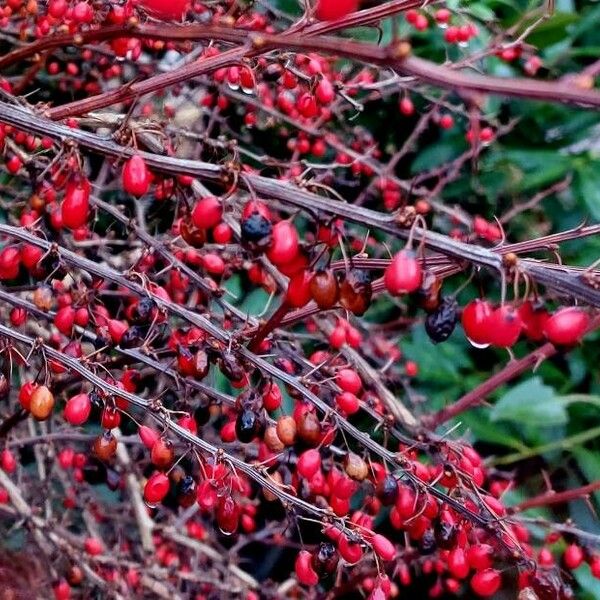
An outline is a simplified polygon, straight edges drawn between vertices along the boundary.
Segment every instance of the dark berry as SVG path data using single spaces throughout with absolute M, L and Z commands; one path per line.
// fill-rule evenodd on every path
M 454 330 L 457 322 L 457 304 L 455 298 L 445 298 L 437 309 L 428 315 L 425 321 L 425 329 L 431 340 L 435 343 L 439 343 L 448 339 Z

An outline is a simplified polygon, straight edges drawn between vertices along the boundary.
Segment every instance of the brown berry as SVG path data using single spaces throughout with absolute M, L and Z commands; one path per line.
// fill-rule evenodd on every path
M 47 419 L 52 412 L 55 403 L 54 396 L 46 386 L 39 386 L 32 392 L 30 403 L 30 412 L 36 419 L 41 421 Z
M 345 461 L 345 471 L 348 476 L 357 481 L 362 481 L 366 479 L 368 475 L 368 465 L 361 457 L 354 453 L 351 452 L 347 454 Z
M 277 420 L 276 429 L 277 436 L 285 446 L 290 446 L 294 444 L 296 438 L 297 428 L 294 418 L 290 416 L 282 416 Z
M 321 424 L 317 416 L 314 412 L 308 411 L 300 415 L 296 424 L 297 426 L 297 434 L 300 439 L 308 445 L 315 446 L 321 441 L 322 433 Z
M 285 448 L 285 444 L 281 440 L 278 435 L 277 431 L 276 426 L 270 426 L 266 428 L 264 436 L 264 441 L 266 445 L 269 450 L 276 453 L 281 452 Z
M 104 462 L 107 462 L 112 459 L 116 452 L 117 446 L 117 441 L 114 435 L 109 431 L 105 431 L 102 435 L 98 436 L 94 441 L 92 450 L 94 455 L 100 460 Z
M 324 310 L 329 309 L 336 305 L 339 297 L 339 288 L 337 278 L 332 270 L 318 270 L 313 276 L 310 282 L 310 290 L 312 298 L 320 308 Z
M 158 439 L 151 449 L 151 459 L 153 464 L 160 469 L 167 469 L 172 465 L 174 458 L 174 450 L 172 442 L 168 439 L 163 437 Z

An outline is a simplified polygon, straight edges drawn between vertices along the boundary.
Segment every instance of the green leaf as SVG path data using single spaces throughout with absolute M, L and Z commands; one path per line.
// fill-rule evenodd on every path
M 259 288 L 251 291 L 244 299 L 240 306 L 241 310 L 250 315 L 257 316 L 263 312 L 269 299 L 269 294 L 265 292 L 262 288 Z M 277 307 L 277 301 L 271 304 L 271 312 Z
M 567 37 L 567 28 L 581 19 L 580 15 L 573 13 L 565 13 L 555 12 L 553 16 L 543 23 L 539 25 L 527 36 L 526 41 L 540 48 L 544 48 L 563 40 Z M 523 24 L 524 28 L 532 24 L 527 21 Z
M 520 193 L 551 184 L 565 176 L 572 168 L 572 157 L 562 155 L 555 151 L 518 149 L 507 148 L 500 152 L 492 155 L 486 165 L 486 170 L 497 175 L 499 170 L 507 175 L 507 187 L 510 192 Z
M 587 208 L 594 219 L 600 220 L 600 160 L 577 164 L 576 176 L 573 183 L 573 187 L 581 204 Z
M 469 5 L 465 12 L 483 21 L 490 22 L 496 20 L 496 17 L 494 11 L 484 3 L 477 2 Z
M 442 141 L 434 145 L 421 150 L 411 165 L 411 172 L 415 174 L 435 168 L 449 161 L 459 154 L 458 142 L 446 141 Z
M 504 395 L 495 405 L 490 414 L 490 421 L 510 421 L 526 425 L 535 425 L 539 427 L 546 427 L 564 424 L 568 422 L 568 416 L 564 405 L 555 394 L 554 389 L 545 385 L 539 377 L 534 377 L 516 386 Z
M 520 440 L 511 435 L 506 428 L 498 424 L 493 424 L 481 416 L 485 414 L 483 410 L 466 412 L 458 418 L 462 423 L 464 428 L 468 429 L 473 437 L 478 441 L 507 447 L 519 452 L 528 450 L 528 447 L 523 444 Z
M 592 482 L 600 480 L 600 457 L 595 453 L 580 447 L 581 448 L 574 448 L 572 451 L 579 467 L 589 482 Z M 596 501 L 600 506 L 600 491 L 593 494 Z
M 577 596 L 582 600 L 600 600 L 600 581 L 592 576 L 589 566 L 585 564 L 580 568 L 573 572 L 578 583 L 584 591 L 585 593 Z

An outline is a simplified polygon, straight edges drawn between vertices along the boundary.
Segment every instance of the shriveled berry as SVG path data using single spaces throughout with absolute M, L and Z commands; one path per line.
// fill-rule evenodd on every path
M 443 299 L 438 308 L 427 316 L 425 322 L 425 329 L 431 340 L 435 343 L 439 343 L 448 339 L 454 330 L 457 322 L 457 310 L 458 306 L 456 301 L 453 297 L 448 297 Z
M 242 220 L 241 225 L 241 240 L 244 247 L 255 252 L 263 251 L 271 244 L 273 229 L 271 221 L 258 211 L 257 211 Z
M 248 443 L 252 441 L 257 434 L 259 429 L 259 424 L 258 415 L 253 410 L 245 409 L 237 416 L 235 426 L 236 435 L 238 440 L 243 443 Z

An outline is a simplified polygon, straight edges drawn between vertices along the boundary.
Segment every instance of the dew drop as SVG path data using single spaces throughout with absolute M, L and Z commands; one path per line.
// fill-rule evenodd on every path
M 467 337 L 467 339 L 472 346 L 479 349 L 484 349 L 490 346 L 490 344 L 488 343 L 482 343 L 484 344 L 474 342 L 474 341 Z

